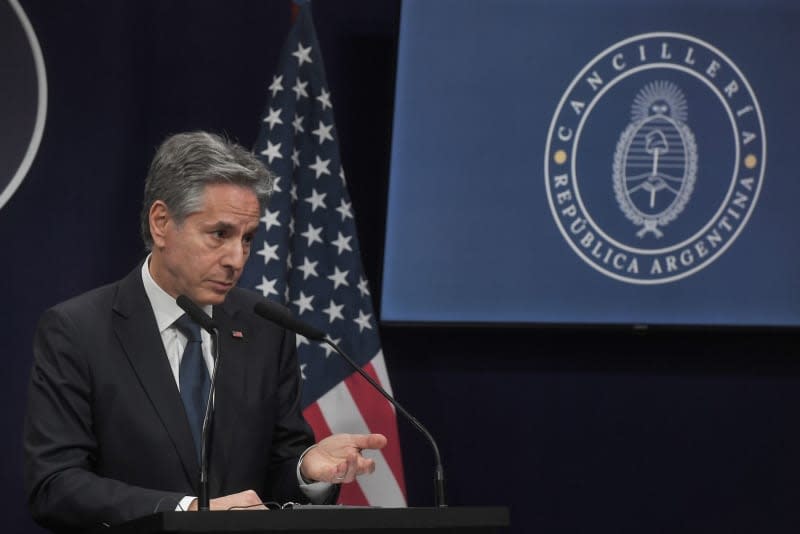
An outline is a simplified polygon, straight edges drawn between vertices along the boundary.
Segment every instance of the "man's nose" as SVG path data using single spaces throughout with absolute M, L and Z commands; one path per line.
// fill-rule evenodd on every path
M 231 242 L 226 245 L 224 254 L 222 258 L 223 265 L 238 271 L 242 270 L 249 254 L 249 248 L 240 240 L 231 240 Z

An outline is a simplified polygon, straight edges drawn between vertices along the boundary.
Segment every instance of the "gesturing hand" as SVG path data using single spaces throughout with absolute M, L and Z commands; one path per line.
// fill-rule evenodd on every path
M 362 449 L 382 449 L 387 443 L 386 437 L 381 434 L 335 434 L 322 440 L 314 447 L 307 452 L 302 462 L 301 473 L 305 479 L 328 482 L 337 484 L 351 482 L 359 475 L 373 472 L 375 468 L 374 461 L 361 455 Z

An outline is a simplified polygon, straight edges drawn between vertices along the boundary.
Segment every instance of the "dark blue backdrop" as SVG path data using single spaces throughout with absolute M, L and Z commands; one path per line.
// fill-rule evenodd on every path
M 439 437 L 449 481 L 451 505 L 510 505 L 515 532 L 794 532 L 799 524 L 796 504 L 800 498 L 800 439 L 795 415 L 800 399 L 797 332 L 793 330 L 663 330 L 499 328 L 494 329 L 383 327 L 386 360 L 398 397 Z M 123 2 L 23 0 L 23 4 L 39 36 L 46 60 L 50 93 L 48 118 L 42 147 L 28 177 L 0 214 L 0 239 L 5 245 L 0 276 L 4 296 L 3 377 L 0 452 L 4 532 L 36 532 L 27 516 L 21 480 L 21 428 L 33 330 L 42 309 L 69 296 L 124 275 L 142 255 L 137 226 L 143 176 L 155 146 L 167 133 L 195 128 L 225 131 L 248 146 L 255 138 L 277 55 L 289 26 L 289 10 L 283 0 L 208 2 L 168 1 Z M 375 288 L 380 287 L 399 3 L 349 0 L 314 4 L 315 18 L 325 58 L 367 273 Z M 431 455 L 413 429 L 401 423 L 410 505 L 432 504 Z

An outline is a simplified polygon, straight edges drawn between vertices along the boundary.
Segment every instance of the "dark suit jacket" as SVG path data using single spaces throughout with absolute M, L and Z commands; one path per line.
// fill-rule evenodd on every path
M 61 531 L 79 530 L 105 523 L 114 524 L 158 511 L 174 510 L 180 498 L 198 493 L 199 466 L 185 413 L 141 279 L 141 265 L 119 282 L 96 289 L 56 306 L 43 314 L 34 341 L 34 354 L 24 435 L 26 487 L 32 514 L 40 524 Z M 300 411 L 300 379 L 293 335 L 253 315 L 254 293 L 234 288 L 223 305 L 214 307 L 213 315 L 220 328 L 220 348 L 209 481 L 211 498 L 253 488 L 265 500 L 304 501 L 295 476 L 299 455 L 313 443 L 313 436 Z

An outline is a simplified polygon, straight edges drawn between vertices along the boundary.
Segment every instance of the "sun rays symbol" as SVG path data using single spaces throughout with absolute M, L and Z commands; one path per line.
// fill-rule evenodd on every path
M 680 123 L 685 123 L 688 119 L 688 108 L 685 96 L 677 86 L 670 82 L 661 80 L 648 83 L 636 96 L 631 107 L 631 117 L 634 123 L 656 115 L 667 116 Z

